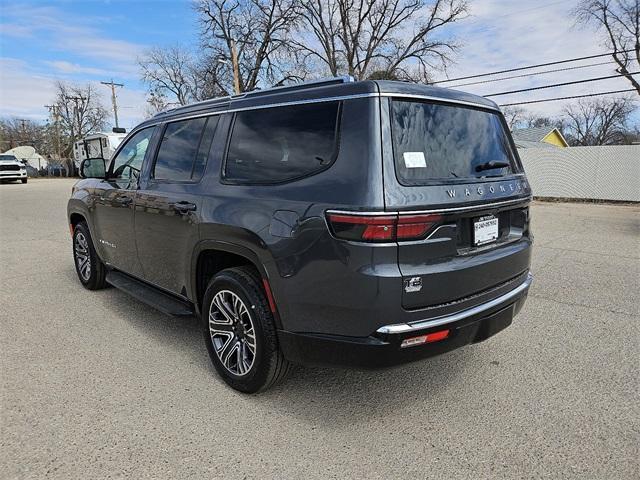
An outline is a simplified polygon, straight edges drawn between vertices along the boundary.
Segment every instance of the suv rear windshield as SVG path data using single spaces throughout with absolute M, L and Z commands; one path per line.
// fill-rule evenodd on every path
M 458 106 L 410 101 L 393 100 L 391 111 L 394 153 L 397 176 L 402 185 L 426 185 L 444 181 L 454 181 L 458 179 L 474 180 L 480 178 L 505 176 L 518 171 L 516 160 L 503 124 L 498 114 L 482 110 Z

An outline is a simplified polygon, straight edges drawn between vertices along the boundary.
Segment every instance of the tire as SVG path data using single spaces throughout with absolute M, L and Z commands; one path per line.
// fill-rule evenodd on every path
M 94 247 L 88 226 L 84 221 L 76 225 L 73 231 L 72 243 L 74 262 L 77 274 L 80 281 L 84 287 L 90 290 L 98 290 L 106 287 L 106 268 L 99 258 Z
M 290 364 L 283 356 L 278 345 L 274 319 L 258 275 L 252 268 L 239 267 L 222 270 L 210 282 L 204 296 L 202 312 L 202 325 L 205 342 L 212 362 L 218 373 L 229 386 L 243 393 L 254 393 L 268 389 L 286 376 L 289 370 Z
M 29 179 L 24 178 L 26 179 L 21 179 L 22 184 L 26 184 L 28 180 Z

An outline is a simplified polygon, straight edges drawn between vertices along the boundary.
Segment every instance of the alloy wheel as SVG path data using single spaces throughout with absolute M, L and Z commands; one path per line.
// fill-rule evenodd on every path
M 248 308 L 239 296 L 229 290 L 221 290 L 214 295 L 209 312 L 209 329 L 212 343 L 218 357 L 222 364 L 230 373 L 240 376 L 246 375 L 254 364 L 256 352 L 256 342 L 254 325 Z
M 89 281 L 91 274 L 91 263 L 88 242 L 85 236 L 82 232 L 78 232 L 75 237 L 74 245 L 74 249 L 76 261 L 80 275 L 84 281 Z

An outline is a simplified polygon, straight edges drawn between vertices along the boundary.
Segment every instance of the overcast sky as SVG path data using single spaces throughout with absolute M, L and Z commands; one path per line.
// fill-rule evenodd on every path
M 109 89 L 98 82 L 112 79 L 126 85 L 118 91 L 119 114 L 123 126 L 130 128 L 143 119 L 145 90 L 139 79 L 136 57 L 151 46 L 181 43 L 195 46 L 197 30 L 196 18 L 188 0 L 153 1 L 149 0 L 40 1 L 26 2 L 0 0 L 0 117 L 12 116 L 42 121 L 48 116 L 44 105 L 52 102 L 55 80 L 62 80 L 81 83 L 92 82 L 103 94 L 104 105 L 110 107 Z M 601 53 L 605 51 L 597 35 L 591 30 L 576 27 L 570 12 L 576 2 L 541 0 L 524 2 L 509 0 L 470 0 L 472 16 L 451 28 L 464 45 L 447 73 L 450 78 Z M 483 95 L 522 88 L 614 74 L 613 64 L 609 63 L 580 69 L 476 85 L 460 86 L 461 90 Z M 505 103 L 631 88 L 623 78 L 617 78 L 598 82 L 491 98 L 499 103 Z M 560 112 L 564 102 L 553 102 L 526 106 L 530 111 L 553 116 Z M 609 57 L 545 68 L 571 67 L 609 61 Z M 452 86 L 474 80 L 442 84 Z

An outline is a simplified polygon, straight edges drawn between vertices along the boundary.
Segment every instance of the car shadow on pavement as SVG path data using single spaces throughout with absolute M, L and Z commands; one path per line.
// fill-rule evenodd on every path
M 289 376 L 281 383 L 262 393 L 251 395 L 238 394 L 238 400 L 249 402 L 267 414 L 292 415 L 301 421 L 314 425 L 330 416 L 333 423 L 349 425 L 371 421 L 372 416 L 383 416 L 403 408 L 411 408 L 416 404 L 423 404 L 426 399 L 437 402 L 440 395 L 446 396 L 448 386 L 459 382 L 459 378 L 472 359 L 479 360 L 467 347 L 436 357 L 396 367 L 376 370 L 347 369 L 328 367 L 306 367 L 293 365 Z M 194 377 L 206 377 L 212 382 L 217 382 L 221 388 L 229 389 L 218 376 L 210 361 L 202 337 L 199 320 L 195 317 L 177 318 L 166 315 L 130 297 L 124 292 L 112 288 L 102 292 L 98 301 L 151 340 L 161 343 L 163 347 L 175 351 L 176 361 L 187 362 L 191 368 L 201 369 Z
M 294 415 L 302 421 L 312 424 L 324 423 L 329 417 L 334 424 L 350 425 L 371 422 L 373 418 L 382 418 L 405 409 L 410 409 L 427 401 L 438 402 L 438 398 L 447 395 L 448 387 L 457 383 L 467 364 L 473 356 L 466 347 L 440 356 L 390 368 L 371 370 L 294 366 L 289 376 L 285 381 L 269 390 L 251 398 L 254 403 L 269 404 L 271 410 Z

